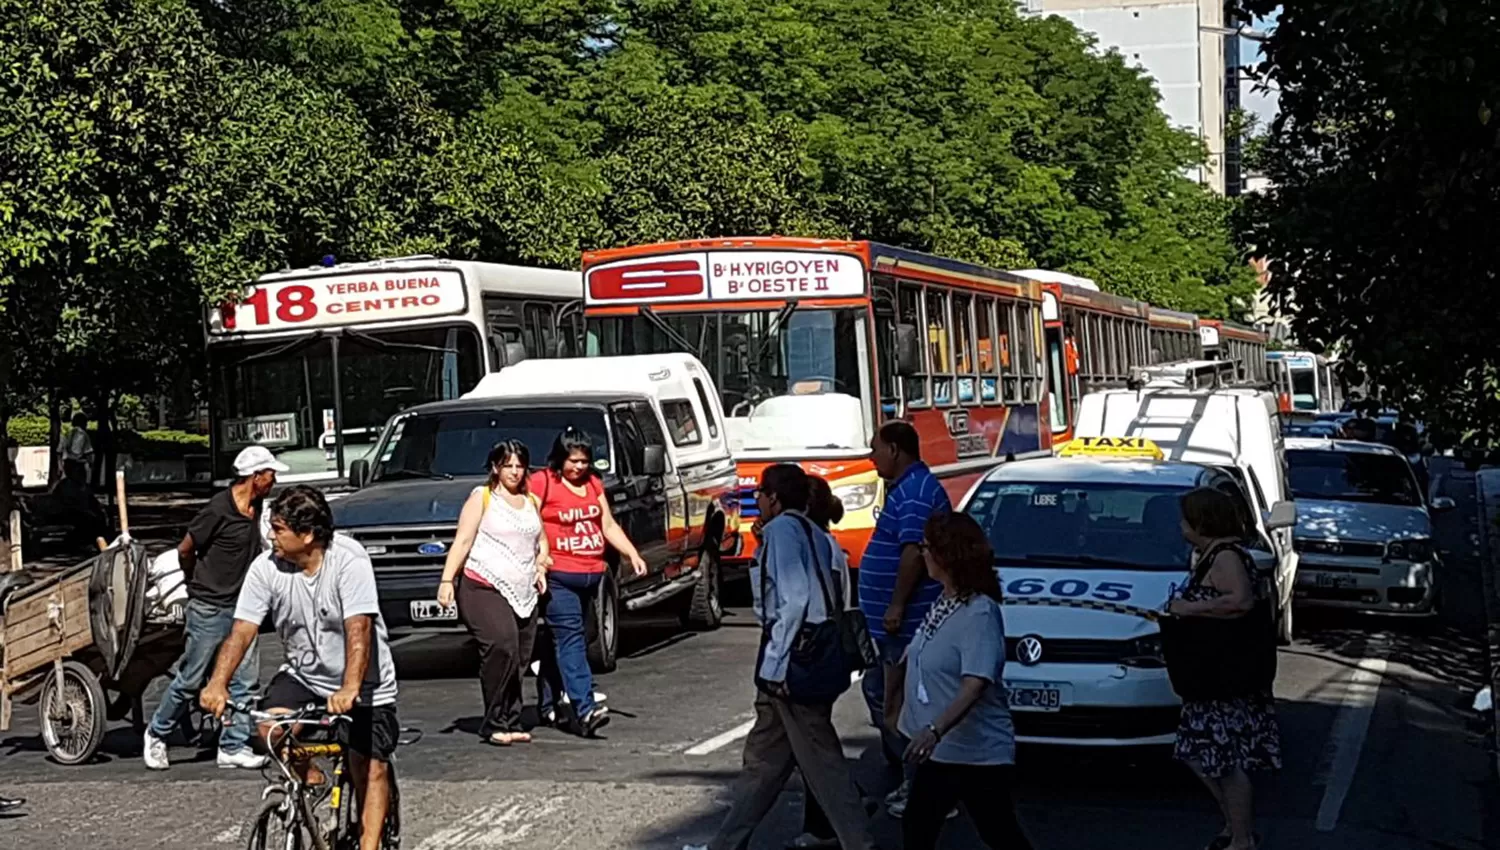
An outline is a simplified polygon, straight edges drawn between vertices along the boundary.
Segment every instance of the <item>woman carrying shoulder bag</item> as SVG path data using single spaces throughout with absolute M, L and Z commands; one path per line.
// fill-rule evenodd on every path
M 539 513 L 526 493 L 529 452 L 525 444 L 515 439 L 496 443 L 487 459 L 489 478 L 483 487 L 475 488 L 462 509 L 456 536 L 446 561 L 438 593 L 439 602 L 445 606 L 457 603 L 459 617 L 479 645 L 481 687 L 485 712 L 479 735 L 488 743 L 501 746 L 530 742 L 532 736 L 521 728 L 523 668 L 531 659 L 539 594 L 546 590 L 546 569 L 550 559 Z
M 1252 850 L 1258 845 L 1253 830 L 1253 788 L 1249 773 L 1281 768 L 1281 746 L 1272 690 L 1276 666 L 1276 634 L 1270 594 L 1259 579 L 1253 560 L 1242 544 L 1249 534 L 1231 497 L 1213 488 L 1198 488 L 1182 496 L 1182 534 L 1195 550 L 1193 571 L 1186 585 L 1169 604 L 1162 630 L 1170 678 L 1183 703 L 1174 757 L 1188 764 L 1213 795 L 1225 818 L 1225 830 L 1208 845 L 1209 850 Z

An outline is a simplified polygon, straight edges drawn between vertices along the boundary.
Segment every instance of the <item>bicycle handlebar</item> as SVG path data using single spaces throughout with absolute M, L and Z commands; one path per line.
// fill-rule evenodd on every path
M 296 723 L 306 723 L 327 727 L 342 722 L 353 722 L 349 715 L 327 713 L 325 704 L 309 703 L 301 708 L 278 711 L 264 711 L 255 709 L 244 703 L 229 702 L 227 706 L 229 712 L 244 714 L 254 722 L 281 725 Z

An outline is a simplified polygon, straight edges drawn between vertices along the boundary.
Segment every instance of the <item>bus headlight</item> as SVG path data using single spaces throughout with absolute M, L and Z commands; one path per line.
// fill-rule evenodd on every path
M 832 494 L 841 501 L 846 512 L 852 512 L 869 508 L 874 502 L 877 494 L 878 486 L 874 483 L 863 483 L 840 486 L 832 488 Z

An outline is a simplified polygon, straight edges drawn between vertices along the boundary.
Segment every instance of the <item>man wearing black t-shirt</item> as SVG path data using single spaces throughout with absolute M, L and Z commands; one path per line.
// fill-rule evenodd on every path
M 161 770 L 170 767 L 165 738 L 196 699 L 207 678 L 220 645 L 233 628 L 235 606 L 249 565 L 265 548 L 261 528 L 262 503 L 275 485 L 277 473 L 289 469 L 262 446 L 249 446 L 235 458 L 236 480 L 228 489 L 214 496 L 193 520 L 177 549 L 189 599 L 186 611 L 184 652 L 145 734 L 143 756 L 147 768 Z M 241 717 L 222 729 L 216 763 L 223 768 L 260 768 L 267 761 L 248 747 L 251 730 L 247 720 Z M 248 702 L 258 674 L 258 656 L 251 647 L 231 681 L 231 694 L 237 701 Z

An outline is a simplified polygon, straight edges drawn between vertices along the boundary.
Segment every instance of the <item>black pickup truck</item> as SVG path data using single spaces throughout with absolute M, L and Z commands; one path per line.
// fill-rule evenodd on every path
M 438 581 L 464 500 L 484 480 L 487 451 L 500 439 L 521 439 L 530 449 L 533 466 L 543 464 L 556 435 L 569 425 L 589 433 L 595 447 L 595 465 L 614 515 L 648 564 L 648 574 L 636 578 L 611 547 L 607 552 L 610 570 L 588 618 L 589 656 L 600 671 L 614 669 L 620 605 L 631 611 L 662 603 L 676 604 L 686 626 L 709 630 L 721 624 L 720 553 L 732 549 L 738 526 L 737 478 L 721 426 L 723 416 L 717 407 L 704 411 L 696 394 L 664 399 L 646 387 L 544 394 L 506 392 L 517 384 L 513 379 L 498 388 L 490 381 L 464 399 L 417 406 L 392 419 L 370 459 L 351 465 L 352 493 L 333 502 L 336 526 L 365 545 L 375 567 L 383 616 L 392 632 L 457 629 L 456 609 L 436 603 Z M 567 381 L 542 385 L 579 385 L 578 366 L 602 361 L 534 361 L 507 368 L 531 375 L 571 363 L 575 371 Z M 677 445 L 688 415 L 699 417 L 696 443 Z M 716 406 L 717 392 L 704 395 Z

